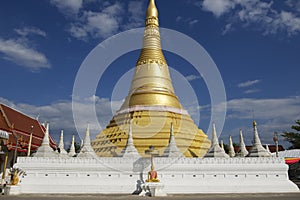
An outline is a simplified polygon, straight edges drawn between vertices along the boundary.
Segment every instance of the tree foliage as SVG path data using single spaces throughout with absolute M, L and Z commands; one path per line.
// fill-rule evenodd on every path
M 292 131 L 294 132 L 284 132 L 282 135 L 286 141 L 287 141 L 293 145 L 288 149 L 300 149 L 300 120 L 295 121 L 296 125 L 291 126 L 292 129 L 296 131 L 297 132 Z

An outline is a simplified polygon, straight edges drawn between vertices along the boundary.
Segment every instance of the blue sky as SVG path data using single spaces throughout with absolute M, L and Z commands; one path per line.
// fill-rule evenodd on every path
M 227 143 L 229 134 L 233 136 L 234 142 L 238 143 L 239 129 L 243 129 L 246 143 L 250 145 L 252 138 L 252 121 L 254 116 L 258 123 L 258 129 L 263 143 L 273 144 L 272 137 L 274 131 L 281 132 L 289 129 L 296 119 L 300 119 L 300 91 L 299 87 L 300 61 L 300 2 L 296 0 L 273 1 L 265 0 L 157 0 L 161 27 L 178 31 L 192 38 L 204 47 L 216 64 L 224 82 L 227 99 L 227 114 L 224 128 L 220 137 Z M 133 28 L 143 27 L 148 0 L 98 0 L 29 0 L 25 1 L 5 0 L 0 3 L 0 66 L 1 70 L 0 101 L 34 117 L 39 116 L 39 120 L 50 122 L 51 133 L 56 141 L 61 129 L 65 130 L 66 140 L 70 142 L 72 134 L 77 134 L 73 122 L 71 102 L 74 82 L 80 66 L 89 53 L 100 43 L 111 36 Z M 114 61 L 105 72 L 99 83 L 95 96 L 100 124 L 105 127 L 112 116 L 112 103 L 116 110 L 123 100 L 114 98 L 111 105 L 112 93 L 119 79 L 134 67 L 139 51 L 133 51 Z M 171 53 L 166 52 L 168 64 L 186 78 L 195 92 L 199 103 L 189 102 L 175 89 L 184 106 L 191 114 L 193 118 L 200 113 L 199 127 L 206 131 L 210 122 L 210 96 L 204 80 L 198 72 L 185 60 Z M 101 132 L 91 124 L 92 137 Z M 81 123 L 82 130 L 87 125 Z M 282 145 L 289 146 L 281 140 Z

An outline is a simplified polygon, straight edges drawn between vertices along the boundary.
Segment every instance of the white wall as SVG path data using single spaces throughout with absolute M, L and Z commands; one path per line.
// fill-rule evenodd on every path
M 288 167 L 285 163 L 283 158 L 276 158 L 273 157 L 269 158 L 180 158 L 176 159 L 172 158 L 154 158 L 155 167 L 158 172 L 160 181 L 165 185 L 164 191 L 169 194 L 200 193 L 245 193 L 260 192 L 264 193 L 271 192 L 295 192 L 299 191 L 298 187 L 288 179 L 287 171 Z M 74 158 L 50 158 L 20 157 L 15 167 L 23 169 L 26 173 L 21 179 L 19 187 L 15 189 L 22 193 L 119 193 L 124 193 L 128 194 L 133 193 L 137 188 L 137 184 L 147 179 L 147 173 L 150 168 L 150 163 L 149 159 L 143 158 L 137 160 L 124 158 L 102 158 L 96 159 Z

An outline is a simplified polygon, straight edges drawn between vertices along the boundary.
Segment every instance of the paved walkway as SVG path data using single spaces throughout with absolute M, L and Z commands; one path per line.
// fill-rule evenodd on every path
M 162 200 L 204 200 L 244 200 L 300 200 L 300 193 L 286 193 L 284 194 L 208 194 L 186 195 L 170 195 L 166 197 L 157 197 L 153 198 L 149 197 L 141 197 L 133 195 L 33 195 L 11 196 L 0 196 L 0 199 L 11 200 L 41 200 L 39 199 L 48 200 L 83 200 L 81 199 L 88 200 L 102 200 L 106 199 L 111 200 L 143 200 L 147 199 Z

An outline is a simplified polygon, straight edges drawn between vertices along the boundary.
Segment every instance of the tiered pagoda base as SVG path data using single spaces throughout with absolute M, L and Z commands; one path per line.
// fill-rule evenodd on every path
M 103 157 L 117 157 L 125 147 L 128 136 L 129 124 L 132 119 L 132 130 L 134 145 L 141 156 L 145 157 L 145 150 L 149 149 L 149 146 L 155 146 L 161 156 L 169 143 L 170 135 L 170 127 L 172 122 L 173 124 L 174 134 L 177 146 L 186 157 L 203 157 L 210 146 L 210 141 L 201 129 L 198 129 L 189 115 L 182 113 L 178 113 L 166 111 L 158 111 L 157 110 L 149 111 L 144 110 L 121 113 L 114 116 L 107 128 L 100 133 L 92 142 L 92 146 L 98 156 Z

